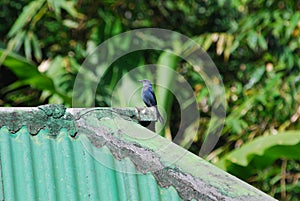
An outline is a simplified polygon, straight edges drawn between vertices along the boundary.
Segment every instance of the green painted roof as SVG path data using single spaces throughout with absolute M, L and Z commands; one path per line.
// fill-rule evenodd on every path
M 258 190 L 217 168 L 164 138 L 139 125 L 138 120 L 144 121 L 155 120 L 156 116 L 151 108 L 141 110 L 128 108 L 124 109 L 101 108 L 87 109 L 66 109 L 62 106 L 56 105 L 49 105 L 36 108 L 0 108 L 0 200 L 137 200 L 189 200 L 193 198 L 199 200 L 275 200 Z

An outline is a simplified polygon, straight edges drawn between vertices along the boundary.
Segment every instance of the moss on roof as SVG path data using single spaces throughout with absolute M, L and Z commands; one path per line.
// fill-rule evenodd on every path
M 0 109 L 0 129 L 1 188 L 0 199 L 13 200 L 24 198 L 28 200 L 153 200 L 192 200 L 275 200 L 262 192 L 223 171 L 171 142 L 139 125 L 137 120 L 156 120 L 151 109 L 145 109 L 142 115 L 138 109 L 121 109 L 105 108 L 83 109 L 66 109 L 62 106 L 56 105 L 50 105 L 40 108 L 20 108 Z

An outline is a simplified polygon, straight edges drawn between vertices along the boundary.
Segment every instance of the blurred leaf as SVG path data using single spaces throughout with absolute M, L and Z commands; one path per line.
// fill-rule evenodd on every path
M 225 34 L 219 34 L 218 40 L 217 42 L 216 53 L 219 55 L 221 55 L 223 52 L 225 48 Z
M 57 16 L 60 16 L 61 12 L 61 2 L 65 1 L 63 0 L 47 0 L 48 4 L 54 11 Z
M 23 11 L 15 22 L 14 24 L 7 35 L 9 36 L 7 37 L 11 37 L 21 30 L 26 24 L 26 23 L 30 22 L 33 17 L 38 11 L 45 2 L 45 0 L 35 0 L 30 3 L 25 7 L 24 7 Z
M 158 65 L 160 65 L 166 68 L 160 68 L 159 69 L 157 73 L 157 82 L 164 84 L 164 86 L 169 86 L 173 84 L 174 78 L 167 72 L 170 72 L 167 68 L 176 69 L 178 60 L 179 58 L 171 53 L 167 52 L 164 52 L 160 55 L 157 66 Z M 170 105 L 172 101 L 170 94 L 171 93 L 167 90 L 158 89 L 157 92 L 159 99 L 159 103 L 166 109 L 170 112 L 171 111 L 166 108 L 169 108 L 170 110 Z M 165 76 L 168 74 L 170 76 Z
M 171 117 L 170 116 L 172 112 L 171 109 L 173 98 L 171 92 L 167 89 L 171 88 L 169 87 L 174 84 L 175 79 L 174 74 L 171 74 L 169 69 L 167 68 L 176 69 L 178 61 L 179 61 L 179 57 L 171 53 L 167 52 L 162 52 L 159 58 L 157 65 L 160 65 L 164 67 L 162 68 L 158 68 L 157 75 L 156 73 L 157 79 L 157 83 L 159 83 L 166 87 L 167 88 L 160 88 L 162 87 L 157 88 L 156 92 L 158 100 L 158 104 L 162 106 L 166 112 L 167 113 L 167 117 Z M 162 132 L 161 135 L 166 135 L 166 133 Z M 170 135 L 167 136 L 167 138 L 171 139 Z M 167 120 L 169 119 L 165 119 L 165 121 Z
M 248 33 L 247 42 L 249 47 L 253 50 L 255 50 L 257 46 L 258 37 L 256 32 L 254 31 L 250 31 L 252 32 Z
M 17 33 L 15 37 L 12 40 L 8 41 L 12 43 L 9 43 L 9 47 L 8 47 L 7 51 L 10 52 L 13 50 L 14 50 L 18 51 L 21 47 L 24 42 L 24 40 L 26 36 L 26 32 L 25 31 L 21 31 Z
M 5 59 L 3 63 L 6 66 L 16 74 L 20 79 L 24 79 L 29 78 L 35 75 L 39 74 L 39 73 L 36 66 L 35 65 L 24 58 L 18 55 L 11 53 L 5 58 Z M 2 56 L 2 55 L 5 51 L 4 49 L 0 49 L 0 56 Z
M 255 84 L 259 81 L 260 81 L 260 80 L 265 72 L 265 66 L 261 66 L 261 67 L 255 69 L 255 71 L 251 74 L 249 82 L 246 84 L 244 88 L 247 90 L 251 88 Z
M 69 28 L 74 28 L 74 29 L 78 27 L 80 25 L 78 23 L 72 20 L 66 19 L 67 20 L 63 20 L 63 24 Z
M 229 172 L 234 172 L 238 176 L 242 178 L 246 178 L 253 174 L 257 171 L 257 168 L 262 169 L 270 165 L 277 159 L 283 158 L 286 159 L 300 159 L 300 131 L 287 131 L 274 135 L 264 136 L 258 137 L 252 141 L 243 145 L 242 147 L 226 154 L 217 164 L 221 168 Z
M 226 46 L 224 52 L 224 60 L 226 61 L 230 60 L 229 59 L 230 54 L 234 47 L 232 47 L 234 38 L 233 35 L 228 34 L 226 38 Z
M 73 1 L 67 1 L 63 0 L 59 2 L 59 6 L 69 13 L 72 17 L 78 18 L 83 17 L 80 13 L 78 13 L 75 7 L 75 3 L 77 2 Z M 54 0 L 55 2 L 57 1 L 55 0 Z M 58 1 L 60 0 L 56 0 Z
M 13 72 L 19 77 L 19 80 L 13 83 L 6 87 L 5 91 L 9 91 L 14 90 L 22 86 L 28 85 L 34 88 L 41 90 L 46 90 L 50 91 L 54 94 L 55 93 L 59 95 L 63 98 L 66 103 L 70 103 L 71 102 L 71 98 L 66 95 L 62 92 L 60 92 L 56 90 L 52 80 L 47 76 L 39 72 L 37 68 L 34 64 L 29 62 L 24 58 L 18 55 L 12 54 L 12 53 L 8 55 L 7 55 L 3 63 L 3 64 Z M 5 50 L 1 49 L 0 50 L 0 56 L 2 55 Z
M 259 34 L 258 37 L 258 43 L 260 47 L 264 50 L 267 50 L 268 46 L 267 48 L 267 43 L 264 37 L 262 36 L 264 35 Z
M 40 46 L 37 38 L 35 34 L 33 34 L 31 39 L 32 45 L 34 56 L 37 60 L 37 61 L 41 61 L 42 59 L 42 54 Z
M 204 42 L 201 47 L 202 47 L 203 50 L 206 51 L 209 49 L 213 41 L 213 36 L 209 35 L 206 35 L 208 36 L 204 38 Z
M 25 55 L 27 59 L 31 60 L 31 50 L 32 52 L 31 47 L 31 39 L 28 35 L 27 37 L 25 37 L 24 43 Z

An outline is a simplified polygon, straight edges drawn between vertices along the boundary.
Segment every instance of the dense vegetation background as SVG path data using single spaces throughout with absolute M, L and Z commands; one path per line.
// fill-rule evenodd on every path
M 1 0 L 0 5 L 0 106 L 34 106 L 47 103 L 61 103 L 71 107 L 73 83 L 80 66 L 90 51 L 107 39 L 128 30 L 147 27 L 155 27 L 173 30 L 188 36 L 198 42 L 214 61 L 222 77 L 225 86 L 227 103 L 227 116 L 220 140 L 213 152 L 208 155 L 206 159 L 280 200 L 300 200 L 300 124 L 299 120 L 300 112 L 300 2 L 292 0 L 283 1 L 277 0 L 242 0 L 232 1 L 226 0 L 202 1 L 165 1 L 151 0 L 133 1 L 27 0 Z M 210 108 L 209 93 L 199 73 L 178 58 L 158 51 L 139 51 L 128 55 L 110 67 L 97 92 L 96 106 L 110 106 L 109 98 L 116 83 L 126 72 L 139 65 L 163 61 L 185 77 L 193 88 L 201 113 L 199 134 L 189 149 L 197 155 L 204 138 L 203 133 L 210 119 Z M 167 109 L 169 121 L 163 134 L 170 138 L 180 121 L 176 101 L 171 100 Z M 83 92 L 84 98 L 89 96 Z

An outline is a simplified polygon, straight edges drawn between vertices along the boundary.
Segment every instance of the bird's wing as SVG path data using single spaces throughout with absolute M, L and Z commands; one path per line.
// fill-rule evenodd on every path
M 149 90 L 150 92 L 153 97 L 154 103 L 153 101 L 153 106 L 158 104 L 157 103 L 157 102 L 155 94 L 152 87 L 150 87 Z
M 157 105 L 157 103 L 155 95 L 153 90 L 152 87 L 144 87 L 143 90 L 143 100 L 148 107 Z

